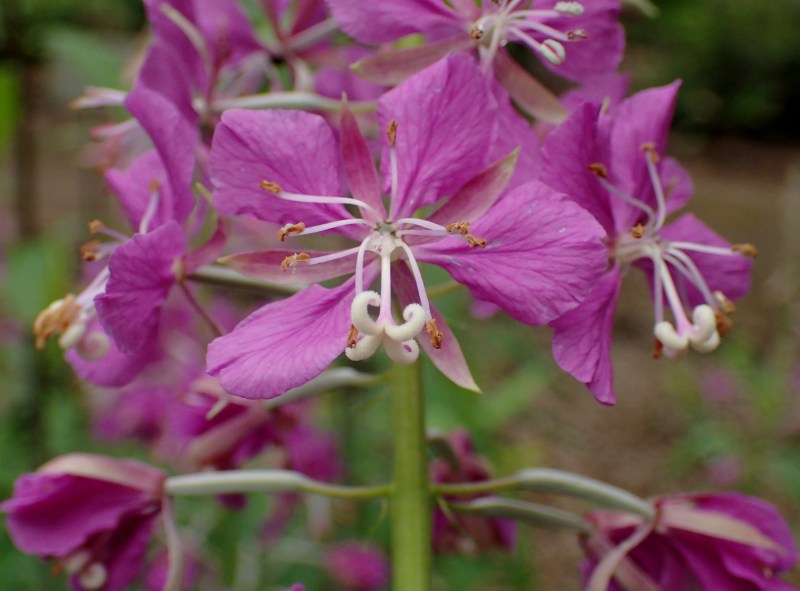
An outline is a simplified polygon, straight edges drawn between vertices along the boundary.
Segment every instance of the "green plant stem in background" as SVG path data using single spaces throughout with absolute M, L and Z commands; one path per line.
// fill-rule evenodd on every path
M 393 431 L 394 447 L 393 481 L 391 496 L 392 563 L 393 591 L 429 591 L 431 587 L 431 505 L 430 484 L 428 476 L 424 413 L 424 399 L 420 365 L 416 363 L 411 365 L 397 365 L 394 370 Z

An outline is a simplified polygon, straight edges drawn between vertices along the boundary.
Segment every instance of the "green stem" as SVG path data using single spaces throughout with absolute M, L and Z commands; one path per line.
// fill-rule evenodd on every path
M 355 487 L 331 484 L 313 480 L 293 471 L 283 470 L 236 470 L 232 471 L 208 472 L 170 477 L 165 484 L 165 490 L 168 495 L 181 496 L 212 495 L 234 493 L 259 492 L 273 493 L 288 492 L 301 492 L 353 500 L 369 499 L 389 495 L 389 487 L 384 485 L 365 487 Z
M 449 497 L 463 495 L 468 496 L 514 490 L 524 490 L 559 494 L 579 498 L 600 506 L 624 510 L 641 516 L 647 519 L 654 519 L 655 511 L 651 503 L 615 486 L 590 478 L 558 470 L 545 468 L 523 469 L 513 475 L 502 478 L 471 483 L 443 484 L 434 487 L 434 494 Z
M 424 399 L 421 383 L 421 366 L 417 363 L 410 365 L 396 365 L 394 372 L 394 384 L 395 388 L 393 407 L 394 449 L 393 484 L 391 496 L 393 591 L 429 591 L 431 587 L 431 504 L 430 483 L 428 478 L 424 414 Z

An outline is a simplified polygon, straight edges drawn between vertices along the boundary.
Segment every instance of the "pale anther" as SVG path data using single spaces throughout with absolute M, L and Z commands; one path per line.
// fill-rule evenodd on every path
M 290 267 L 294 268 L 300 262 L 307 261 L 311 259 L 310 255 L 306 253 L 301 252 L 285 257 L 281 264 L 281 269 L 284 273 Z
M 426 324 L 426 330 L 429 336 L 432 346 L 437 350 L 441 348 L 443 339 L 443 334 L 439 329 L 436 323 L 435 319 L 431 318 Z
M 278 230 L 278 237 L 281 242 L 285 241 L 287 236 L 298 235 L 302 233 L 306 228 L 305 224 L 301 222 L 294 224 L 287 224 Z
M 553 39 L 547 39 L 541 43 L 540 50 L 543 56 L 550 62 L 555 65 L 560 65 L 566 60 L 566 51 L 564 47 L 560 42 Z
M 554 8 L 555 11 L 566 15 L 576 16 L 584 14 L 584 9 L 583 5 L 579 2 L 575 1 L 567 1 L 565 2 L 557 2 Z
M 274 182 L 268 181 L 263 179 L 259 184 L 260 188 L 272 193 L 277 194 L 281 193 L 282 189 L 280 185 Z
M 749 258 L 756 258 L 758 255 L 758 249 L 754 245 L 747 243 L 740 244 L 735 244 L 731 245 L 731 250 Z

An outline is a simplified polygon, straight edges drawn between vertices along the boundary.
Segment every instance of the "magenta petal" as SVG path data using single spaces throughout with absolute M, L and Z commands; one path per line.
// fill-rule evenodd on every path
M 345 107 L 342 112 L 340 121 L 343 164 L 346 177 L 353 197 L 364 201 L 373 207 L 381 216 L 385 217 L 385 210 L 382 198 L 381 189 L 373 155 L 358 126 L 358 122 L 350 110 Z
M 169 190 L 166 180 L 166 173 L 161 159 L 156 150 L 149 150 L 135 159 L 126 169 L 110 169 L 105 172 L 106 180 L 122 206 L 133 228 L 139 228 L 145 212 L 155 191 Z M 165 219 L 157 217 L 153 219 L 153 226 L 163 225 L 173 217 Z
M 541 325 L 552 321 L 580 304 L 607 268 L 607 252 L 602 242 L 603 230 L 587 212 L 542 183 L 532 182 L 520 186 L 499 201 L 492 210 L 471 226 L 471 233 L 488 241 L 486 248 L 470 248 L 465 241 L 457 237 L 451 237 L 434 244 L 415 247 L 415 254 L 419 260 L 442 266 L 458 281 L 467 285 L 476 297 L 496 304 L 517 320 L 531 325 Z
M 608 195 L 588 168 L 593 163 L 605 164 L 608 158 L 597 122 L 600 109 L 598 105 L 586 103 L 577 108 L 566 121 L 549 134 L 543 146 L 543 156 L 544 166 L 541 177 L 542 181 L 557 190 L 564 193 L 594 216 L 610 234 L 615 234 L 615 227 Z
M 186 240 L 182 230 L 177 223 L 171 222 L 148 234 L 137 234 L 129 241 L 116 249 L 109 261 L 110 278 L 105 293 L 94 299 L 98 316 L 105 329 L 123 353 L 132 353 L 142 349 L 152 339 L 157 327 L 159 312 L 176 279 L 173 267 L 176 259 L 186 251 Z
M 677 211 L 685 205 L 694 193 L 694 188 L 692 179 L 690 175 L 676 159 L 668 157 L 662 160 L 660 168 L 660 175 L 666 197 L 667 210 L 667 214 Z
M 183 261 L 183 271 L 187 275 L 195 271 L 202 266 L 214 262 L 221 255 L 225 248 L 226 244 L 227 235 L 222 221 L 218 219 L 216 227 L 214 232 L 204 244 L 195 250 L 185 255 Z
M 390 215 L 395 219 L 410 215 L 421 206 L 433 204 L 445 195 L 451 194 L 485 166 L 493 132 L 493 101 L 483 76 L 471 57 L 463 53 L 448 57 L 411 78 L 400 86 L 387 93 L 379 100 L 378 113 L 382 128 L 386 129 L 391 119 L 398 122 L 396 146 L 398 173 L 398 191 L 396 201 L 391 204 Z M 381 166 L 385 181 L 391 177 L 389 147 L 384 144 Z
M 345 348 L 350 325 L 350 308 L 354 295 L 354 279 L 336 288 L 327 289 L 314 285 L 289 298 L 264 306 L 246 318 L 229 334 L 214 340 L 209 346 L 207 360 L 209 373 L 219 377 L 223 387 L 232 394 L 252 399 L 266 399 L 278 396 L 307 382 L 321 373 Z
M 547 123 L 559 123 L 567 117 L 567 111 L 560 103 L 556 95 L 535 79 L 510 56 L 506 50 L 502 49 L 498 52 L 495 64 L 495 75 L 497 79 L 517 105 L 530 116 Z
M 138 511 L 147 500 L 146 492 L 111 482 L 65 474 L 49 474 L 33 473 L 21 477 L 15 484 L 13 498 L 2 503 L 0 510 L 8 514 L 6 522 L 9 533 L 17 546 L 26 552 L 42 556 L 64 557 L 85 543 L 92 535 L 116 527 L 126 513 Z
M 108 580 L 102 588 L 103 591 L 125 591 L 143 573 L 148 544 L 151 537 L 158 514 L 154 514 L 146 516 L 133 516 L 125 519 L 115 529 L 111 537 L 104 545 L 103 552 L 99 558 L 107 570 Z M 76 588 L 83 590 L 82 585 Z
M 667 141 L 680 85 L 679 81 L 666 86 L 644 90 L 624 101 L 612 112 L 613 118 L 610 140 L 612 161 L 603 163 L 610 166 L 610 181 L 620 190 L 656 208 L 656 201 L 642 148 L 646 144 L 652 144 L 659 155 L 665 155 Z M 626 231 L 635 224 L 641 213 L 627 207 L 620 210 L 616 216 L 616 226 L 619 231 Z
M 351 66 L 356 73 L 365 79 L 377 84 L 388 85 L 397 85 L 421 70 L 432 65 L 450 53 L 466 50 L 472 46 L 474 42 L 464 33 L 438 41 L 428 42 L 421 46 L 400 48 L 385 48 L 372 55 L 361 59 Z
M 798 559 L 798 552 L 794 537 L 786 522 L 775 507 L 771 504 L 762 500 L 737 493 L 689 494 L 690 499 L 697 504 L 698 509 L 722 513 L 753 526 L 775 542 L 784 549 L 786 553 L 780 554 L 764 549 L 750 548 L 749 552 L 758 557 L 773 568 L 780 570 L 790 569 Z M 741 546 L 733 542 L 725 542 L 724 546 L 734 548 Z
M 362 42 L 375 45 L 395 40 L 413 33 L 432 31 L 438 31 L 444 28 L 459 30 L 460 20 L 458 14 L 438 0 L 400 0 L 363 2 L 351 0 L 327 0 L 328 5 L 336 21 L 347 34 Z
M 222 258 L 220 262 L 235 269 L 246 276 L 280 285 L 291 284 L 317 283 L 354 272 L 356 264 L 356 256 L 354 255 L 323 263 L 311 265 L 301 262 L 289 267 L 285 271 L 280 267 L 286 258 L 297 255 L 299 251 L 295 250 L 268 250 L 263 251 L 233 254 Z M 313 258 L 328 255 L 328 252 L 307 250 L 302 252 Z
M 460 221 L 466 221 L 470 222 L 477 219 L 487 212 L 498 200 L 508 184 L 515 170 L 520 150 L 516 149 L 510 154 L 476 175 L 462 187 L 438 209 L 427 218 L 430 221 L 444 225 Z
M 615 400 L 613 388 L 613 371 L 611 363 L 611 346 L 613 323 L 621 281 L 619 270 L 615 267 L 602 277 L 581 305 L 549 324 L 554 330 L 552 346 L 553 355 L 560 368 L 588 386 L 599 402 L 606 404 L 614 404 Z
M 195 170 L 195 151 L 199 143 L 199 133 L 196 125 L 198 116 L 191 108 L 191 103 L 187 106 L 183 95 L 177 97 L 164 94 L 162 86 L 150 88 L 141 80 L 125 100 L 125 108 L 133 114 L 151 138 L 163 162 L 170 190 L 159 203 L 159 215 L 163 220 L 173 219 L 183 223 L 193 210 L 195 203 L 191 188 Z M 164 76 L 174 80 L 180 70 L 173 69 Z
M 446 322 L 437 309 L 431 304 L 431 313 L 443 335 L 441 348 L 435 350 L 425 330 L 416 339 L 434 364 L 443 374 L 460 387 L 477 392 L 481 391 L 475 382 L 459 344 Z M 420 303 L 413 277 L 408 269 L 404 265 L 396 264 L 393 268 L 395 281 L 392 283 L 398 298 L 403 307 L 411 303 Z
M 120 352 L 113 340 L 109 338 L 108 351 L 101 359 L 93 360 L 84 359 L 74 348 L 67 351 L 66 358 L 78 376 L 83 379 L 99 386 L 110 387 L 120 387 L 126 385 L 139 375 L 144 368 L 158 356 L 157 347 L 146 347 L 131 355 Z M 108 338 L 98 320 L 95 319 L 88 329 L 86 339 L 92 339 L 92 333 L 99 333 L 100 338 Z
M 309 226 L 352 217 L 342 205 L 290 202 L 279 198 L 259 186 L 262 181 L 276 183 L 286 192 L 322 196 L 342 196 L 342 189 L 339 177 L 339 155 L 333 135 L 326 121 L 317 115 L 296 111 L 249 111 L 232 109 L 225 112 L 215 133 L 211 151 L 209 167 L 215 188 L 214 203 L 220 213 L 230 215 L 251 215 L 263 220 L 282 224 L 302 222 Z

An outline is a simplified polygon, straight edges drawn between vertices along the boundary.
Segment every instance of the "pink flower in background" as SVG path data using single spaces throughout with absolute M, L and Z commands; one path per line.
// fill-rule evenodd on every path
M 13 541 L 22 550 L 40 557 L 57 559 L 60 568 L 70 575 L 73 588 L 82 591 L 124 591 L 141 574 L 148 544 L 155 521 L 162 508 L 162 488 L 166 475 L 160 471 L 136 462 L 82 454 L 72 454 L 54 459 L 34 473 L 23 476 L 15 484 L 13 497 L 0 505 L 0 509 L 7 514 L 7 527 Z
M 390 567 L 388 559 L 380 549 L 366 544 L 352 542 L 335 544 L 326 549 L 324 559 L 325 569 L 336 584 L 336 588 L 345 591 L 382 591 L 388 588 L 389 583 Z
M 745 295 L 750 287 L 751 245 L 731 245 L 689 213 L 667 224 L 667 217 L 686 203 L 692 190 L 690 178 L 675 160 L 663 158 L 679 84 L 642 91 L 605 113 L 599 104 L 587 103 L 578 108 L 566 122 L 551 132 L 544 145 L 542 181 L 565 193 L 597 218 L 605 229 L 610 266 L 585 302 L 554 322 L 553 354 L 559 365 L 588 387 L 599 401 L 610 405 L 615 402 L 610 354 L 612 329 L 622 278 L 632 266 L 643 270 L 652 288 L 655 320 L 656 354 L 673 357 L 685 353 L 690 347 L 700 352 L 714 351 L 730 324 L 728 317 L 733 308 L 732 301 Z
M 790 529 L 773 506 L 761 500 L 735 493 L 687 494 L 654 499 L 655 519 L 649 522 L 640 517 L 614 511 L 595 511 L 586 516 L 595 531 L 583 539 L 583 546 L 588 558 L 585 568 L 586 591 L 690 591 L 695 589 L 737 591 L 791 591 L 795 588 L 781 581 L 777 576 L 793 567 L 797 561 L 797 550 Z
M 349 35 L 362 42 L 372 44 L 390 43 L 407 35 L 423 33 L 428 41 L 424 46 L 407 49 L 383 49 L 374 57 L 360 61 L 355 67 L 362 75 L 378 82 L 395 84 L 451 52 L 468 51 L 477 54 L 484 72 L 493 73 L 515 101 L 530 114 L 551 121 L 563 119 L 566 113 L 558 104 L 557 99 L 513 59 L 505 47 L 510 44 L 526 47 L 554 72 L 569 79 L 578 81 L 613 72 L 620 62 L 624 47 L 624 32 L 617 19 L 620 8 L 619 0 L 593 0 L 589 2 L 565 2 L 553 0 L 513 0 L 489 1 L 458 0 L 448 3 L 431 0 L 402 0 L 390 2 L 358 2 L 351 0 L 328 0 L 335 19 Z
M 340 154 L 329 128 L 320 118 L 305 113 L 228 111 L 217 131 L 211 157 L 216 205 L 221 213 L 253 216 L 282 225 L 281 239 L 333 230 L 356 244 L 341 251 L 276 250 L 235 255 L 226 260 L 243 273 L 275 283 L 306 283 L 355 274 L 337 288 L 311 287 L 290 298 L 263 307 L 242 322 L 233 332 L 211 343 L 207 366 L 229 392 L 249 398 L 271 398 L 316 377 L 343 351 L 352 360 L 367 359 L 382 345 L 391 359 L 402 364 L 417 360 L 420 344 L 444 373 L 461 386 L 476 389 L 457 342 L 428 298 L 419 263 L 430 263 L 444 268 L 478 298 L 494 303 L 519 321 L 541 325 L 577 306 L 602 272 L 607 260 L 597 223 L 565 197 L 537 182 L 522 184 L 500 198 L 513 170 L 513 155 L 486 168 L 494 132 L 491 96 L 470 59 L 453 55 L 381 97 L 377 114 L 388 133 L 383 146 L 380 181 L 365 141 L 353 121 L 343 126 L 342 145 L 345 174 L 354 198 L 343 197 L 339 169 Z M 392 316 L 392 293 L 405 307 L 400 323 Z M 428 218 L 415 217 L 418 209 L 443 202 Z M 381 188 L 389 194 L 389 207 L 386 211 Z M 380 292 L 368 289 L 380 276 Z M 355 206 L 361 215 L 355 216 L 343 206 Z M 378 308 L 377 319 L 370 316 L 370 307 Z M 416 340 L 424 329 L 429 337 Z
M 437 553 L 448 553 L 463 551 L 471 554 L 494 547 L 513 549 L 516 539 L 516 525 L 512 520 L 457 514 L 447 515 L 437 508 L 434 512 L 433 521 L 433 547 Z M 432 482 L 443 484 L 470 483 L 485 481 L 491 478 L 491 473 L 484 459 L 475 452 L 472 441 L 468 433 L 463 430 L 455 430 L 447 438 L 446 443 L 450 450 L 446 457 L 439 457 L 430 465 L 429 474 Z M 469 497 L 459 497 L 460 501 L 469 500 Z

